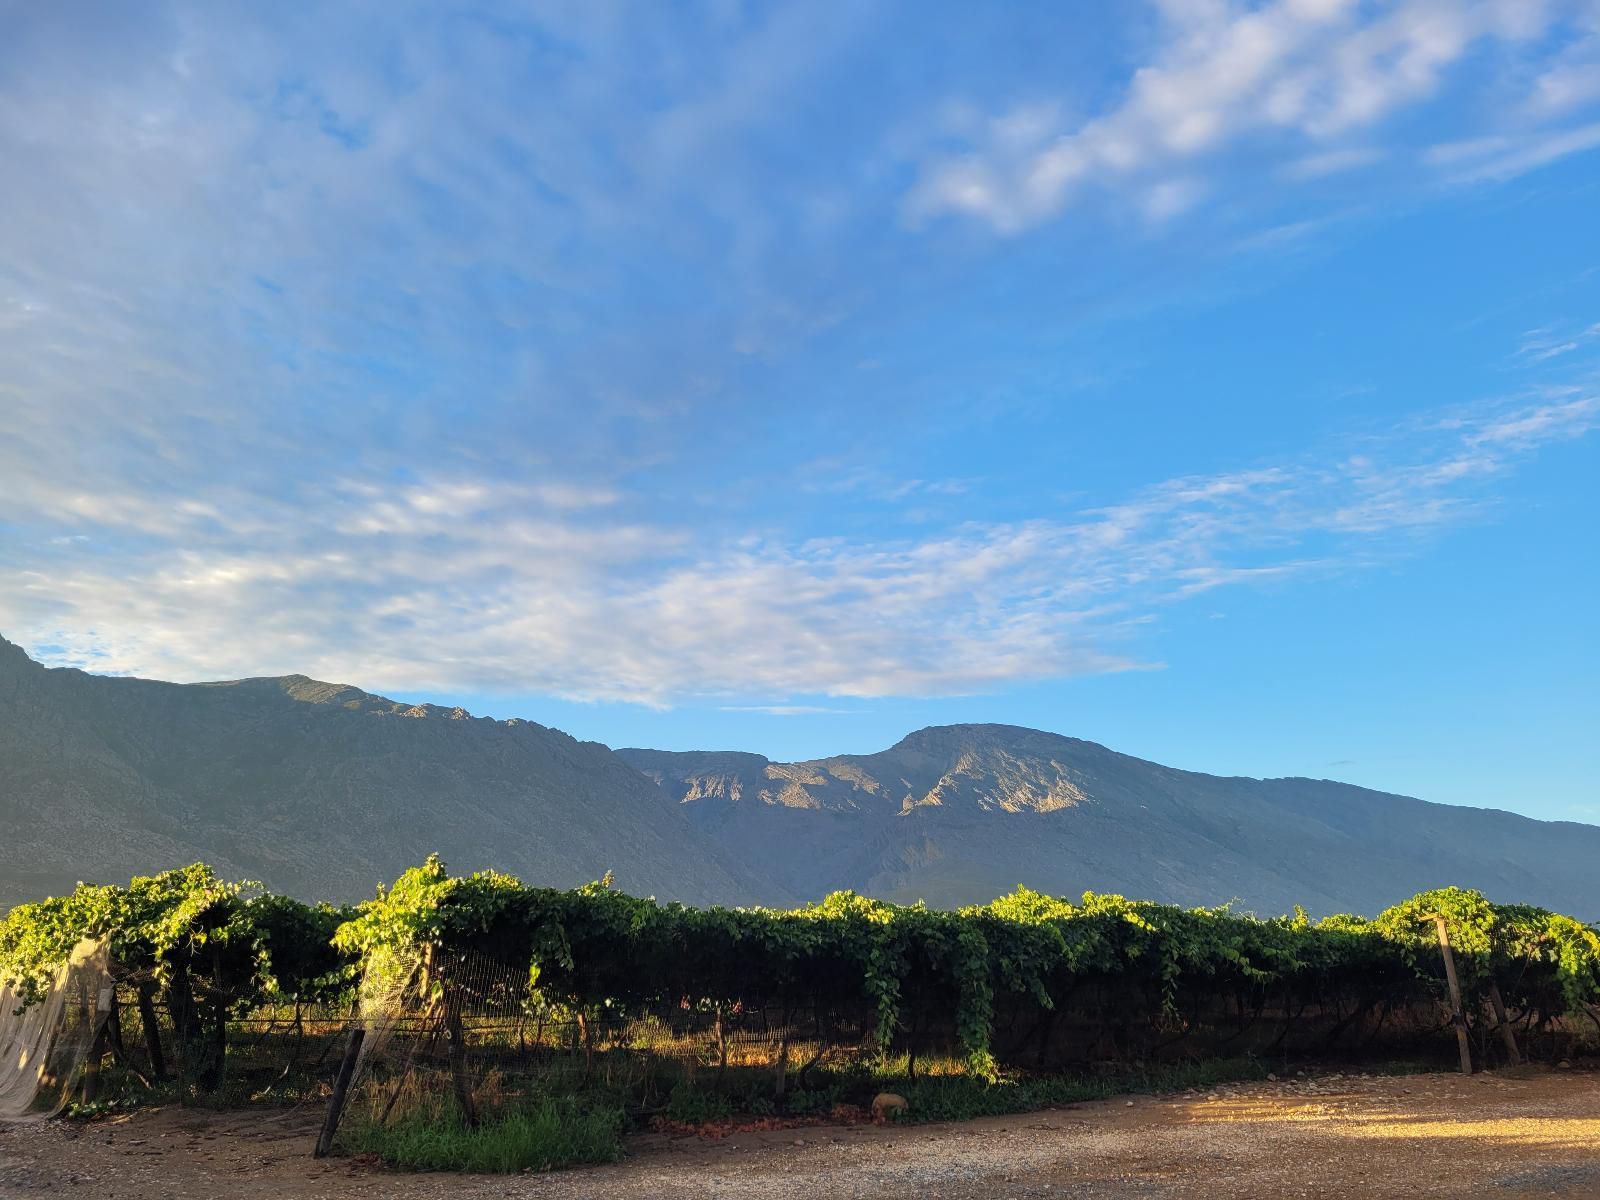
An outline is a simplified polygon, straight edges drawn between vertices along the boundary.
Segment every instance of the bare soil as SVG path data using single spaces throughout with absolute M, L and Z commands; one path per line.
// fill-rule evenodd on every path
M 1525 1069 L 1476 1075 L 1346 1076 L 1224 1086 L 1205 1094 L 1130 1097 L 1019 1116 L 940 1125 L 828 1126 L 735 1134 L 720 1140 L 652 1135 L 635 1138 L 622 1164 L 542 1175 L 460 1176 L 397 1173 L 356 1159 L 311 1160 L 319 1110 L 218 1114 L 170 1108 L 88 1123 L 0 1124 L 0 1197 L 74 1196 L 124 1200 L 197 1200 L 202 1197 L 272 1200 L 346 1200 L 353 1197 L 536 1197 L 623 1200 L 855 1197 L 1219 1198 L 1356 1197 L 1600 1197 L 1600 1073 Z

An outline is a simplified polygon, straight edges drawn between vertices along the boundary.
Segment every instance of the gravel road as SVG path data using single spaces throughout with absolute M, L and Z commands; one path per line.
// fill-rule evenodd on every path
M 1127 1098 L 1013 1117 L 952 1124 L 890 1127 L 818 1127 L 733 1135 L 720 1141 L 650 1135 L 633 1140 L 628 1160 L 610 1167 L 513 1177 L 398 1174 L 347 1159 L 310 1160 L 317 1112 L 217 1114 L 166 1108 L 86 1125 L 60 1122 L 0 1126 L 0 1198 L 83 1196 L 103 1200 L 331 1200 L 383 1196 L 404 1200 L 505 1197 L 626 1200 L 811 1200 L 818 1197 L 907 1198 L 1245 1198 L 1466 1197 L 1600 1197 L 1600 1073 L 1525 1070 L 1473 1076 L 1334 1077 L 1222 1087 L 1205 1094 Z

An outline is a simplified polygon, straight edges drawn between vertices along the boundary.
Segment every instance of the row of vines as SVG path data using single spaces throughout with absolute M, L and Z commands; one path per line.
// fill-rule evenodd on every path
M 305 903 L 249 885 L 225 881 L 203 863 L 134 879 L 126 886 L 81 884 L 69 895 L 14 906 L 0 922 L 0 982 L 21 996 L 24 1005 L 42 1001 L 59 967 L 82 937 L 106 937 L 119 987 L 133 992 L 155 1075 L 171 1074 L 205 1091 L 215 1091 L 223 1082 L 230 1023 L 266 1004 L 286 1003 L 295 1007 L 346 1003 L 358 979 L 359 962 L 333 945 L 335 931 L 358 914 L 355 908 Z M 171 1023 L 175 1063 L 164 1062 L 157 1012 L 158 1005 Z
M 1423 893 L 1370 919 L 1355 916 L 1258 918 L 1224 909 L 1189 909 L 1090 893 L 1073 903 L 1022 888 L 989 904 L 950 911 L 887 903 L 844 892 L 796 910 L 691 908 L 625 895 L 603 882 L 570 891 L 531 887 L 495 871 L 454 878 L 433 857 L 360 906 L 313 905 L 221 880 L 203 864 L 132 881 L 127 887 L 82 885 L 70 895 L 15 907 L 0 923 L 0 981 L 40 988 L 79 937 L 109 934 L 112 957 L 147 1014 L 158 1000 L 172 1017 L 180 1066 L 205 1087 L 221 1081 L 228 1021 L 262 1004 L 348 1005 L 363 974 L 371 981 L 419 962 L 490 961 L 526 973 L 534 995 L 581 1015 L 677 1008 L 814 1013 L 820 1035 L 852 1022 L 870 1044 L 885 1052 L 924 1031 L 939 1030 L 981 1075 L 1045 1043 L 1056 1021 L 1076 1017 L 1111 1029 L 1182 1032 L 1209 1013 L 1320 1012 L 1354 1016 L 1439 1006 L 1447 993 L 1435 927 L 1442 916 L 1450 933 L 1468 1021 L 1488 1020 L 1490 998 L 1530 1029 L 1571 1018 L 1600 1027 L 1600 929 L 1540 908 L 1492 903 L 1478 893 L 1454 888 Z M 998 1037 L 1000 1030 L 1028 1029 L 1028 1039 Z M 438 969 L 434 986 L 449 988 L 448 971 Z

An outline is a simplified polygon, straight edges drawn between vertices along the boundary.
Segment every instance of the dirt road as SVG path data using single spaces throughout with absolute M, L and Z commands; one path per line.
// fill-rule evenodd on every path
M 405 1175 L 337 1158 L 318 1163 L 307 1157 L 319 1114 L 307 1110 L 273 1120 L 258 1113 L 219 1115 L 171 1109 L 87 1124 L 0 1125 L 0 1198 L 23 1200 L 39 1195 L 117 1200 L 197 1200 L 204 1196 L 270 1200 L 347 1200 L 354 1197 L 529 1198 L 631 1200 L 852 1197 L 895 1200 L 901 1197 L 1159 1198 L 1399 1197 L 1600 1198 L 1600 1073 L 1531 1071 L 1474 1076 L 1347 1077 L 1229 1086 L 1201 1095 L 1129 1098 L 1020 1116 L 945 1125 L 811 1128 L 736 1135 L 721 1141 L 640 1137 L 622 1164 L 536 1177 Z

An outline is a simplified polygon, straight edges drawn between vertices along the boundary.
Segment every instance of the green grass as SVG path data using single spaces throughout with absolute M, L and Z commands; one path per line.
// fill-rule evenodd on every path
M 665 1114 L 671 1120 L 692 1123 L 700 1123 L 718 1120 L 730 1116 L 734 1109 L 734 1101 L 729 1096 L 712 1091 L 699 1089 L 687 1084 L 680 1084 L 671 1091 Z M 747 1109 L 751 1106 L 748 1101 L 740 1106 Z M 772 1108 L 769 1101 L 767 1108 Z
M 508 1107 L 474 1127 L 467 1125 L 451 1102 L 414 1109 L 383 1127 L 372 1121 L 351 1121 L 339 1140 L 349 1151 L 375 1153 L 383 1162 L 401 1169 L 508 1173 L 526 1170 L 545 1171 L 574 1165 L 615 1161 L 622 1156 L 625 1119 L 621 1109 L 583 1104 L 575 1097 L 541 1097 Z

